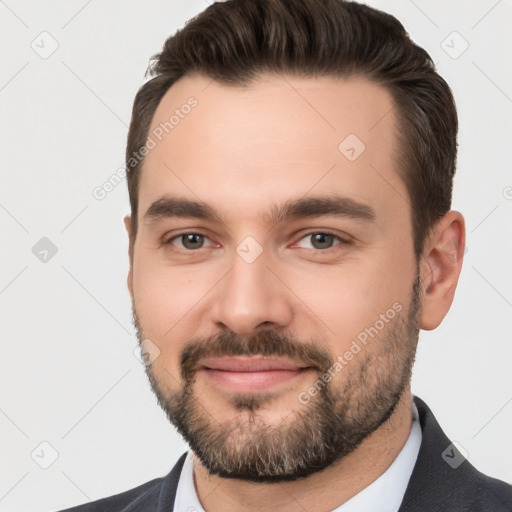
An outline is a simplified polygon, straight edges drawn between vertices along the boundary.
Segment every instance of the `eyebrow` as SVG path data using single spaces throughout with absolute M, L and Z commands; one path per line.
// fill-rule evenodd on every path
M 372 207 L 349 198 L 336 195 L 312 197 L 290 200 L 279 206 L 273 206 L 268 214 L 263 214 L 263 219 L 270 223 L 275 224 L 288 220 L 296 220 L 326 216 L 332 216 L 356 219 L 371 222 L 375 221 L 376 217 L 375 211 Z M 193 218 L 224 223 L 222 217 L 210 206 L 203 202 L 178 197 L 164 196 L 151 204 L 144 216 L 144 220 L 149 223 L 157 222 L 169 218 Z
M 358 202 L 350 198 L 334 195 L 328 196 L 303 198 L 296 200 L 292 200 L 285 202 L 281 207 L 273 206 L 268 220 L 272 223 L 278 223 L 287 220 L 294 220 L 324 216 L 328 216 L 345 217 L 373 222 L 377 216 L 373 208 L 368 205 Z

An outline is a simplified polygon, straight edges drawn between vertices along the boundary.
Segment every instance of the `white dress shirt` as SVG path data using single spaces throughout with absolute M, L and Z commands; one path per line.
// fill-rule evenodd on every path
M 335 508 L 332 512 L 397 512 L 402 501 L 417 458 L 421 443 L 422 433 L 415 404 L 412 403 L 413 421 L 410 434 L 404 446 L 394 461 L 386 471 L 372 483 L 339 507 Z M 189 451 L 183 466 L 176 493 L 174 512 L 205 512 L 197 496 L 194 484 L 192 451 Z

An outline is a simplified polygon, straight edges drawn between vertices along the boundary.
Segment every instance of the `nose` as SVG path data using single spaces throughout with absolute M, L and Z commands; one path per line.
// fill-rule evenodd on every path
M 283 283 L 277 276 L 278 272 L 270 268 L 267 259 L 262 255 L 250 264 L 236 254 L 231 269 L 225 276 L 216 288 L 216 293 L 212 296 L 213 304 L 211 311 L 212 319 L 218 329 L 228 328 L 237 334 L 247 336 L 263 329 L 275 329 L 282 328 L 290 324 L 293 318 L 292 295 Z

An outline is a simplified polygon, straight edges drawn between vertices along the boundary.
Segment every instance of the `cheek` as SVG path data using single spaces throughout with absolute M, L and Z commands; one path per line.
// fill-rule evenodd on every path
M 325 339 L 331 354 L 335 357 L 345 352 L 353 340 L 367 329 L 378 323 L 377 327 L 381 327 L 381 315 L 394 318 L 397 310 L 406 310 L 409 304 L 411 291 L 415 273 L 414 264 L 399 261 L 393 256 L 380 255 L 380 258 L 370 258 L 346 265 L 325 267 L 319 266 L 310 268 L 307 273 L 303 272 L 289 277 L 290 282 L 294 282 L 293 292 L 304 301 L 299 316 L 300 329 L 304 334 L 308 333 L 312 325 L 316 326 L 318 339 Z M 385 330 L 390 326 L 386 321 Z
M 173 267 L 164 263 L 157 258 L 147 256 L 141 251 L 135 262 L 133 279 L 134 295 L 137 308 L 141 317 L 141 321 L 146 328 L 150 328 L 153 334 L 159 338 L 167 338 L 186 317 L 189 312 L 193 312 L 195 305 L 199 304 L 214 284 L 211 273 L 200 271 L 197 267 L 193 269 L 177 266 Z
M 171 267 L 140 250 L 134 262 L 133 284 L 135 304 L 144 336 L 157 346 L 160 351 L 159 356 L 152 365 L 153 372 L 160 382 L 168 382 L 171 387 L 181 378 L 179 364 L 180 354 L 186 343 L 197 334 L 198 319 L 210 291 L 218 280 L 219 272 L 206 269 L 178 267 Z

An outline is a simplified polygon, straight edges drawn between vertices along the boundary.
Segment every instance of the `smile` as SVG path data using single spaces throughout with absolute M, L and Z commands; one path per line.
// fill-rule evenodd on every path
M 206 360 L 200 370 L 213 383 L 232 392 L 261 392 L 279 384 L 286 383 L 308 371 L 310 368 L 285 359 L 271 359 L 259 357 L 225 357 Z

